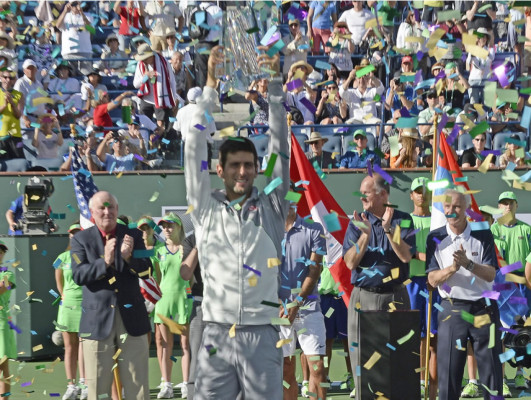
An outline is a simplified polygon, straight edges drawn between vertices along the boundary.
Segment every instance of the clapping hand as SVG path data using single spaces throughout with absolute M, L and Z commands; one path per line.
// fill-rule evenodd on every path
M 461 243 L 460 247 L 461 248 L 453 253 L 454 262 L 457 267 L 458 270 L 461 266 L 465 267 L 470 261 L 466 255 L 466 251 L 464 249 L 462 244 Z
M 360 224 L 356 225 L 362 232 L 369 236 L 370 236 L 371 232 L 371 225 L 367 218 L 366 214 L 362 213 L 361 215 L 356 211 L 354 211 L 353 216 L 354 220 L 358 222 L 363 222 L 364 226 Z
M 121 251 L 122 259 L 127 262 L 130 260 L 134 246 L 134 241 L 132 237 L 128 235 L 125 235 L 121 246 Z

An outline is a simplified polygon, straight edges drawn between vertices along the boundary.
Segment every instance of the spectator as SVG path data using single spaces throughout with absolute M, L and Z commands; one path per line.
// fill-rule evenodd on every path
M 63 136 L 61 132 L 61 128 L 58 120 L 56 116 L 52 114 L 44 114 L 39 117 L 40 128 L 36 127 L 33 137 L 32 144 L 37 150 L 37 159 L 57 159 L 59 155 L 57 150 L 63 145 Z
M 124 72 L 128 62 L 126 59 L 128 59 L 127 54 L 123 51 L 119 49 L 119 41 L 117 35 L 111 32 L 107 37 L 105 42 L 109 49 L 104 51 L 101 56 L 101 61 L 98 69 L 103 70 L 104 73 L 109 76 L 112 75 L 116 75 L 120 74 Z
M 45 112 L 44 104 L 40 104 L 36 106 L 33 105 L 33 100 L 43 96 L 38 90 L 43 90 L 42 84 L 36 80 L 37 70 L 36 63 L 30 59 L 26 59 L 23 64 L 23 69 L 24 75 L 15 82 L 14 89 L 22 94 L 23 98 L 22 101 L 24 105 L 24 114 L 21 120 L 21 126 L 29 129 L 31 122 L 37 122 L 38 116 Z
M 313 124 L 315 120 L 314 110 L 305 103 L 310 102 L 312 107 L 316 99 L 316 92 L 308 85 L 307 81 L 308 75 L 312 73 L 313 67 L 309 64 L 303 61 L 298 61 L 291 66 L 286 83 L 283 88 L 284 92 L 287 92 L 287 102 L 288 106 L 297 109 L 302 115 L 302 119 L 298 121 L 295 117 L 293 121 L 298 124 Z M 290 84 L 299 83 L 292 90 L 288 89 Z M 299 80 L 302 82 L 297 82 Z
M 171 68 L 174 75 L 176 86 L 176 92 L 180 99 L 184 103 L 183 97 L 185 97 L 186 89 L 190 86 L 191 82 L 191 78 L 189 74 L 186 70 L 183 61 L 185 57 L 180 51 L 176 51 L 171 55 L 170 62 Z
M 378 115 L 375 98 L 382 95 L 384 91 L 384 87 L 375 77 L 365 74 L 361 76 L 357 76 L 357 71 L 364 67 L 358 66 L 351 71 L 348 78 L 340 88 L 339 93 L 342 99 L 348 104 L 349 112 L 349 118 L 348 123 L 374 124 L 380 122 Z M 353 88 L 349 89 L 350 82 L 353 82 Z M 379 83 L 379 86 L 374 87 Z M 369 84 L 372 86 L 370 89 Z
M 424 23 L 425 21 L 428 25 L 432 25 L 436 20 L 438 12 L 443 10 L 444 5 L 444 1 L 437 0 L 433 1 L 428 0 L 423 2 L 424 6 L 422 10 L 422 14 L 421 18 Z
M 91 128 L 86 130 L 86 136 L 77 136 L 75 139 L 75 143 L 82 159 L 89 171 L 100 171 L 103 166 L 96 153 L 98 145 L 94 130 Z M 72 156 L 75 147 L 69 145 L 69 153 L 62 165 L 60 166 L 59 171 L 64 171 L 71 172 Z
M 410 82 L 401 82 L 400 75 L 398 71 L 393 80 L 390 81 L 390 86 L 386 94 L 385 108 L 393 113 L 394 111 L 403 107 L 407 109 L 411 114 L 418 115 L 418 110 L 417 106 L 414 101 L 415 93 L 413 86 L 408 83 Z M 406 64 L 412 64 L 412 60 L 410 56 L 404 57 Z M 405 69 L 409 69 L 410 67 L 406 65 Z
M 509 162 L 514 163 L 518 167 L 523 167 L 526 165 L 526 161 L 525 152 L 523 148 L 514 143 L 508 142 L 505 145 L 505 152 L 500 156 L 499 163 L 499 167 L 505 169 Z M 520 137 L 516 134 L 512 134 L 509 138 L 520 141 Z
M 353 135 L 355 151 L 348 151 L 341 157 L 340 164 L 340 169 L 356 169 L 367 168 L 367 164 L 370 163 L 380 166 L 381 162 L 379 156 L 374 151 L 367 149 L 367 145 L 368 141 L 366 132 L 362 129 L 357 129 Z
M 149 0 L 145 7 L 145 13 L 148 18 L 149 33 L 149 38 L 151 42 L 151 46 L 154 51 L 159 52 L 167 48 L 166 36 L 173 35 L 177 32 L 181 35 L 184 25 L 184 18 L 178 6 L 175 2 L 166 2 L 162 0 Z M 175 20 L 179 20 L 176 25 Z
M 343 78 L 339 76 L 339 71 L 336 65 L 332 63 L 330 63 L 330 68 L 326 70 L 326 75 L 324 79 L 329 81 L 333 81 L 337 84 L 343 84 L 344 80 Z
M 92 47 L 90 33 L 85 26 L 93 26 L 91 17 L 86 15 L 82 9 L 78 0 L 71 0 L 65 4 L 62 12 L 57 20 L 56 26 L 61 32 L 61 54 L 64 60 L 71 61 L 75 67 L 81 74 L 86 75 L 91 69 L 91 61 L 81 61 L 75 62 L 72 60 L 80 60 L 92 58 Z
M 473 147 L 464 151 L 461 158 L 461 166 L 464 168 L 475 168 L 479 167 L 482 163 L 486 157 L 481 153 L 485 150 L 486 138 L 486 133 L 482 133 L 477 135 L 473 139 Z M 489 169 L 490 168 L 495 166 L 495 162 L 496 156 L 493 156 L 489 165 Z
M 352 7 L 342 13 L 339 19 L 339 22 L 346 22 L 352 37 L 351 39 L 355 47 L 353 53 L 359 53 L 360 49 L 360 45 L 367 29 L 366 26 L 367 21 L 374 19 L 374 15 L 371 12 L 364 8 L 364 3 L 361 1 L 352 1 Z
M 131 91 L 127 91 L 122 93 L 114 100 L 110 102 L 110 97 L 108 93 L 100 91 L 97 96 L 97 100 L 95 100 L 94 105 L 94 125 L 106 128 L 110 128 L 114 126 L 112 119 L 108 113 L 121 105 L 121 101 L 126 97 L 129 97 L 135 94 Z M 106 134 L 108 131 L 105 131 Z
M 203 91 L 198 86 L 188 90 L 187 97 L 189 104 L 178 110 L 176 121 L 173 126 L 176 131 L 181 133 L 182 141 L 185 142 L 187 138 L 186 133 L 190 131 L 193 127 L 191 124 L 196 113 L 199 107 L 196 102 L 202 95 Z M 206 124 L 205 129 L 207 144 L 207 156 L 208 168 L 211 168 L 213 138 L 212 137 L 216 130 L 215 121 L 212 119 Z
M 397 14 L 398 16 L 400 12 L 396 6 L 398 2 L 394 1 L 383 1 L 379 2 L 371 0 L 368 4 L 376 18 L 382 19 L 382 23 L 377 25 L 379 25 L 379 29 L 386 38 L 390 46 L 394 46 L 395 42 L 394 31 L 394 19 Z
M 133 37 L 137 36 L 140 30 L 147 31 L 145 24 L 144 1 L 136 2 L 133 0 L 127 0 L 125 8 L 119 0 L 114 3 L 114 12 L 120 16 L 120 27 L 118 33 L 118 37 L 120 44 L 120 49 L 124 51 L 128 48 L 130 48 L 130 44 Z M 134 5 L 138 3 L 138 8 Z
M 494 46 L 493 22 L 496 18 L 496 13 L 494 8 L 496 3 L 491 1 L 464 1 L 463 5 L 466 17 L 466 24 L 468 32 L 472 33 L 480 28 L 485 28 L 489 35 L 489 48 Z M 481 9 L 481 12 L 477 11 Z
M 480 379 L 490 393 L 500 396 L 502 392 L 503 381 L 502 366 L 498 357 L 502 352 L 498 304 L 494 301 L 485 301 L 484 292 L 493 290 L 493 283 L 498 267 L 493 236 L 489 229 L 472 230 L 467 220 L 466 211 L 470 204 L 469 196 L 450 188 L 444 193 L 445 199 L 443 206 L 447 221 L 445 225 L 430 232 L 427 239 L 426 264 L 429 284 L 433 287 L 437 287 L 442 298 L 441 310 L 438 314 L 438 348 L 437 359 L 439 400 L 458 399 L 461 391 L 461 384 L 466 357 L 465 345 L 470 337 L 478 362 Z M 490 323 L 477 327 L 461 318 L 451 318 L 466 312 L 475 317 L 488 315 Z M 492 396 L 485 394 L 487 398 Z
M 213 1 L 204 1 L 199 4 L 198 9 L 205 12 L 205 24 L 210 27 L 211 27 L 206 37 L 200 37 L 199 42 L 195 47 L 193 64 L 195 69 L 195 85 L 198 87 L 203 88 L 206 82 L 207 78 L 208 51 L 218 44 L 222 34 L 222 9 Z M 194 23 L 196 21 L 190 21 Z
M 350 222 L 344 237 L 343 248 L 343 258 L 351 273 L 351 281 L 354 286 L 348 308 L 348 343 L 360 343 L 359 322 L 359 313 L 368 310 L 374 311 L 387 309 L 391 301 L 400 310 L 410 310 L 410 300 L 404 283 L 409 277 L 409 263 L 416 250 L 413 224 L 410 215 L 388 206 L 390 186 L 379 174 L 374 173 L 363 179 L 360 187 L 361 199 L 364 211 L 361 216 L 354 210 L 354 220 L 356 225 Z M 357 371 L 361 366 L 361 356 L 359 347 L 349 346 L 352 367 L 352 371 Z M 361 380 L 359 375 L 355 373 L 356 399 L 361 400 Z M 392 240 L 397 229 L 400 234 L 401 241 Z M 394 279 L 388 279 L 392 274 L 391 269 L 398 271 Z
M 245 95 L 245 99 L 251 103 L 251 109 L 255 114 L 252 120 L 252 125 L 267 125 L 269 117 L 268 89 L 269 81 L 266 77 L 260 79 L 256 79 L 252 81 Z
M 518 113 L 513 109 L 517 107 L 516 103 L 508 103 L 496 98 L 496 108 L 493 113 L 490 120 L 497 123 L 491 125 L 491 129 L 493 134 L 504 131 L 509 132 L 526 132 L 527 130 L 520 125 L 513 123 L 520 120 Z M 514 122 L 512 123 L 505 123 L 503 122 Z
M 331 152 L 323 150 L 323 145 L 330 139 L 326 138 L 323 138 L 320 133 L 315 131 L 311 133 L 309 140 L 305 140 L 305 143 L 309 144 L 310 151 L 306 153 L 306 156 L 312 165 L 315 163 L 322 169 L 337 168 L 337 161 Z M 337 153 L 335 156 L 337 157 Z
M 484 28 L 480 28 L 474 33 L 477 37 L 477 46 L 488 51 L 488 54 L 486 58 L 481 58 L 468 53 L 466 61 L 466 70 L 470 72 L 468 82 L 471 87 L 468 91 L 470 103 L 483 103 L 483 89 L 484 81 L 490 72 L 491 66 L 495 56 L 493 47 L 488 47 L 489 39 L 488 31 Z
M 399 143 L 400 149 L 398 155 L 394 156 L 391 156 L 390 163 L 390 167 L 394 169 L 401 168 L 413 168 L 417 167 L 417 161 L 420 151 L 420 147 L 416 144 L 419 139 L 417 130 L 414 128 L 404 128 L 400 134 Z
M 300 21 L 295 18 L 289 20 L 289 35 L 284 36 L 282 39 L 285 45 L 282 51 L 284 55 L 283 72 L 284 78 L 286 79 L 290 69 L 293 64 L 299 61 L 307 62 L 307 54 L 309 50 L 309 40 L 308 36 L 302 34 L 300 27 Z
M 0 49 L 2 50 L 2 54 L 6 55 L 10 57 L 12 62 L 16 58 L 15 47 L 15 43 L 12 37 L 7 34 L 6 32 L 2 31 L 0 31 Z M 0 65 L 0 68 L 8 68 L 11 66 L 6 64 L 4 64 Z
M 405 39 L 409 37 L 418 38 L 422 38 L 422 29 L 419 21 L 415 19 L 415 11 L 409 11 L 406 17 L 399 27 L 396 38 L 396 45 L 398 48 L 407 50 L 411 52 L 411 54 L 416 54 L 419 50 L 420 52 L 422 47 L 421 43 L 413 41 L 408 41 Z
M 80 95 L 81 87 L 80 82 L 76 78 L 72 77 L 72 67 L 65 62 L 56 67 L 55 73 L 56 77 L 49 82 L 48 89 L 51 94 L 51 98 L 56 102 L 54 106 L 59 116 L 60 123 L 65 124 L 70 122 L 77 111 L 83 108 L 82 100 Z
M 436 62 L 438 63 L 433 64 L 431 68 L 431 71 L 433 78 L 437 78 L 437 77 L 441 72 L 444 68 L 444 65 L 440 62 Z
M 309 39 L 313 40 L 312 55 L 318 55 L 320 51 L 321 44 L 327 53 L 328 51 L 326 47 L 330 37 L 333 25 L 337 22 L 337 16 L 336 5 L 334 1 L 311 1 L 309 7 L 307 18 L 307 35 Z
M 97 155 L 100 161 L 104 164 L 105 170 L 110 172 L 135 171 L 138 159 L 134 157 L 134 153 L 132 152 L 127 153 L 126 140 L 123 136 L 116 132 L 112 134 L 107 134 L 99 145 L 97 151 Z M 107 151 L 108 146 L 112 141 L 112 146 L 113 154 L 108 154 Z
M 158 126 L 163 127 L 166 131 L 169 127 L 169 119 L 174 109 L 177 105 L 175 87 L 176 87 L 175 76 L 168 61 L 159 53 L 153 51 L 147 43 L 139 46 L 137 54 L 135 58 L 138 62 L 136 69 L 133 83 L 134 87 L 139 89 L 137 95 L 141 100 L 140 111 L 151 119 L 156 118 Z
M 381 138 L 380 147 L 381 152 L 385 155 L 385 158 L 381 160 L 382 167 L 389 167 L 390 157 L 390 138 L 392 137 L 399 136 L 401 129 L 396 127 L 396 124 L 401 116 L 401 110 L 395 110 L 391 119 L 386 122 L 385 131 Z
M 464 105 L 464 92 L 471 87 L 468 82 L 459 71 L 456 63 L 452 61 L 445 65 L 445 76 L 440 93 L 445 95 L 445 103 L 451 105 L 451 108 L 456 109 L 463 109 Z
M 99 71 L 94 69 L 88 73 L 86 82 L 82 82 L 81 87 L 81 96 L 82 100 L 86 101 L 96 93 L 103 92 L 108 92 L 107 86 L 101 83 L 102 77 Z
M 333 63 L 339 71 L 339 75 L 343 77 L 347 75 L 353 68 L 352 57 L 355 47 L 353 42 L 350 37 L 351 36 L 346 22 L 336 22 L 334 26 L 333 32 L 331 35 L 330 42 L 329 63 Z
M 426 95 L 426 99 L 428 107 L 421 111 L 418 116 L 419 131 L 422 136 L 426 135 L 430 129 L 433 124 L 434 120 L 437 114 L 440 118 L 441 112 L 446 113 L 450 110 L 450 106 L 443 106 L 443 108 L 440 108 L 440 104 L 438 104 L 438 97 L 436 91 L 429 91 Z
M 54 45 L 50 41 L 50 30 L 42 27 L 33 27 L 31 31 L 32 43 L 28 44 L 26 54 L 36 62 L 38 74 L 36 78 L 42 83 L 44 88 L 46 89 L 49 81 L 49 74 L 54 64 L 55 60 L 52 55 Z
M 24 159 L 23 145 L 20 122 L 23 111 L 24 98 L 22 93 L 14 88 L 14 84 L 16 77 L 14 72 L 7 69 L 0 71 L 2 82 L 2 90 L 0 90 L 0 114 L 1 118 L 0 133 L 0 160 L 7 160 L 19 158 Z
M 321 94 L 321 98 L 316 111 L 316 116 L 320 124 L 324 125 L 329 124 L 342 124 L 348 116 L 348 107 L 346 102 L 340 97 L 337 84 L 334 82 L 326 85 L 325 89 Z

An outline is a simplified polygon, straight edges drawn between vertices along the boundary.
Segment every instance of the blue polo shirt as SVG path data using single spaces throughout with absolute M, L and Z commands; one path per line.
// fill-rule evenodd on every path
M 369 160 L 373 160 L 373 164 L 380 166 L 381 165 L 381 161 L 378 155 L 373 151 L 366 149 L 365 148 L 361 155 L 358 152 L 348 151 L 341 157 L 340 166 L 341 167 L 349 168 L 354 169 L 367 168 L 367 163 Z
M 285 233 L 282 249 L 283 253 L 281 269 L 281 284 L 279 290 L 279 298 L 289 303 L 295 300 L 300 293 L 296 289 L 294 294 L 292 289 L 301 288 L 303 282 L 308 275 L 309 271 L 311 253 L 325 254 L 326 250 L 326 242 L 322 225 L 317 222 L 310 223 L 297 216 L 296 220 L 290 230 Z M 300 313 L 304 313 L 320 311 L 320 304 L 317 283 L 308 298 L 304 300 Z
M 372 227 L 367 249 L 357 268 L 352 271 L 351 279 L 351 283 L 356 286 L 362 288 L 377 287 L 383 289 L 390 289 L 394 286 L 405 281 L 409 278 L 409 263 L 405 263 L 401 261 L 392 248 L 390 240 L 384 232 L 381 219 L 367 211 L 363 211 Z M 393 215 L 391 222 L 392 230 L 401 225 L 401 240 L 405 241 L 411 247 L 410 251 L 413 255 L 416 251 L 413 220 L 410 215 L 395 209 Z M 362 233 L 360 229 L 351 222 L 348 227 L 344 238 L 343 249 L 343 257 L 351 247 L 355 246 Z M 398 267 L 399 273 L 398 278 L 383 282 L 385 278 L 391 276 L 391 271 Z
M 412 101 L 415 96 L 415 92 L 413 87 L 409 85 L 406 85 L 404 92 L 405 97 L 410 101 L 414 103 L 412 107 L 409 111 L 409 113 L 416 116 L 419 112 L 416 101 Z M 393 99 L 391 110 L 391 115 L 396 110 L 402 109 L 403 106 L 399 95 L 395 93 Z M 386 93 L 386 98 L 390 96 L 390 87 Z
M 332 14 L 337 13 L 336 6 L 334 1 L 329 1 L 326 8 L 323 7 L 324 1 L 312 1 L 309 6 L 309 8 L 314 9 L 314 16 L 312 22 L 312 27 L 319 29 L 327 29 L 332 30 L 333 26 L 332 18 Z
M 14 214 L 14 221 L 17 222 L 23 217 L 23 197 L 22 195 L 12 202 L 10 207 L 9 210 L 11 210 Z M 21 235 L 23 234 L 22 230 L 16 230 L 14 233 L 9 227 L 8 231 L 8 235 Z

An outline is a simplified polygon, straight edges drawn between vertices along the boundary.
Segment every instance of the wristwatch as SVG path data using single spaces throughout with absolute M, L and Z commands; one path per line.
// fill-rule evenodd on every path
M 388 228 L 386 231 L 384 228 L 384 233 L 387 234 L 391 234 L 391 228 Z
M 471 272 L 472 272 L 475 267 L 475 264 L 471 259 L 465 267 L 465 269 Z

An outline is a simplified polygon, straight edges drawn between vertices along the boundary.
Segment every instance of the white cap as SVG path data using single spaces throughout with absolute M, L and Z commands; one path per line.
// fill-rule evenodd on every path
M 195 103 L 196 99 L 200 97 L 202 94 L 202 89 L 199 87 L 193 87 L 188 91 L 187 96 L 188 101 L 192 103 Z
M 23 69 L 25 69 L 31 66 L 37 68 L 37 66 L 35 62 L 31 59 L 26 59 L 23 64 Z

